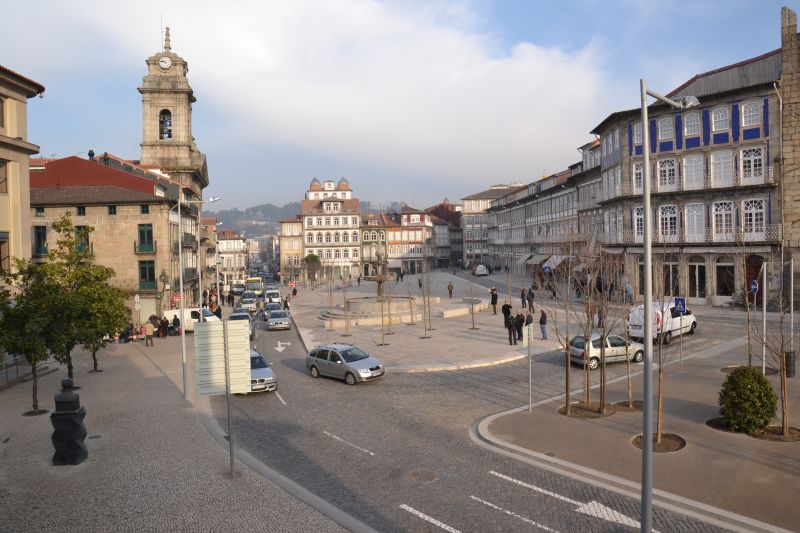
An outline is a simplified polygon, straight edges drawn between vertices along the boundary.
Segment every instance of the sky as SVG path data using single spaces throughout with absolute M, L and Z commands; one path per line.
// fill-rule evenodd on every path
M 189 62 L 188 78 L 197 100 L 193 107 L 193 132 L 198 148 L 207 155 L 210 183 L 204 194 L 221 198 L 215 209 L 245 208 L 266 203 L 280 205 L 302 199 L 311 179 L 348 179 L 357 198 L 381 205 L 401 200 L 422 209 L 448 198 L 452 202 L 500 183 L 529 183 L 580 160 L 577 148 L 594 138 L 589 132 L 611 112 L 638 107 L 640 77 L 656 92 L 667 93 L 694 75 L 780 48 L 780 6 L 800 11 L 800 0 L 662 0 L 345 0 L 117 1 L 83 0 L 79 2 L 33 0 L 4 7 L 4 43 L 0 63 L 46 86 L 44 97 L 28 100 L 29 141 L 41 146 L 41 157 L 84 156 L 89 149 L 138 160 L 142 133 L 141 97 L 137 90 L 146 72 L 145 59 L 162 49 L 163 26 L 170 26 L 172 50 Z

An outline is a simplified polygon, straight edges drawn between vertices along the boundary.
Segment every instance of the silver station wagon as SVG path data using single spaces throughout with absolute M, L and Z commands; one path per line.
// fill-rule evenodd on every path
M 290 318 L 286 310 L 275 310 L 269 312 L 269 316 L 266 320 L 267 324 L 267 330 L 287 329 L 291 329 Z
M 385 368 L 378 360 L 356 347 L 348 344 L 327 344 L 318 346 L 309 353 L 306 358 L 306 367 L 312 377 L 317 378 L 322 375 L 345 380 L 347 384 L 354 385 L 358 382 L 369 381 L 385 375 Z

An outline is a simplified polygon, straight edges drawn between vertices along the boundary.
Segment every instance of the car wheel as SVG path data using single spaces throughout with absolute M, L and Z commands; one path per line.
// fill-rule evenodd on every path
M 318 368 L 316 366 L 312 366 L 310 369 L 310 373 L 311 377 L 316 378 L 318 378 L 320 375 Z
M 588 366 L 590 370 L 596 370 L 598 367 L 600 362 L 598 358 L 594 357 L 593 357 L 589 359 Z
M 633 362 L 637 363 L 641 363 L 643 360 L 643 355 L 644 357 L 643 351 L 640 350 L 634 353 Z
M 696 322 L 693 322 L 690 328 L 689 333 L 690 335 L 694 335 L 695 333 L 696 328 L 697 324 Z
M 356 378 L 353 374 L 348 372 L 345 377 L 345 380 L 348 385 L 355 385 L 357 382 Z
M 667 331 L 667 332 L 663 334 L 663 344 L 664 346 L 669 345 L 672 339 L 672 335 L 671 331 Z

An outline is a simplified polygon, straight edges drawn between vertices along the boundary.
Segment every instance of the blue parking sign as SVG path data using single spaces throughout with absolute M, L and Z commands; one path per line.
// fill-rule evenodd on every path
M 759 289 L 759 285 L 757 280 L 753 279 L 750 284 L 750 291 L 755 294 L 757 293 Z
M 684 315 L 686 312 L 686 301 L 685 297 L 675 297 L 674 300 L 675 308 L 676 312 L 681 313 L 679 314 Z

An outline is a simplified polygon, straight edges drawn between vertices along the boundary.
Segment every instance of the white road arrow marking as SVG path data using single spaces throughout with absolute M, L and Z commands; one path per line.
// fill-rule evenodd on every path
M 340 437 L 330 433 L 326 431 L 323 431 L 324 434 L 336 440 L 372 456 L 376 455 L 372 452 L 347 441 Z
M 405 504 L 401 504 L 399 507 L 432 524 L 450 533 L 461 533 L 460 531 L 423 513 Z
M 558 533 L 558 531 L 550 528 L 544 525 L 526 518 L 511 511 L 502 508 L 498 506 L 487 501 L 481 499 L 471 494 L 470 498 L 492 508 L 519 519 L 525 522 L 535 526 L 546 531 L 554 533 Z
M 594 501 L 588 503 L 584 503 L 547 490 L 524 482 L 494 471 L 489 471 L 490 474 L 534 491 L 541 493 L 577 506 L 575 510 L 577 512 L 602 519 L 608 521 L 636 528 L 640 528 L 640 523 L 633 519 L 599 503 Z
M 281 352 L 287 348 L 285 347 L 291 346 L 292 342 L 285 342 L 279 341 L 278 340 L 277 345 L 274 349 L 279 352 Z

